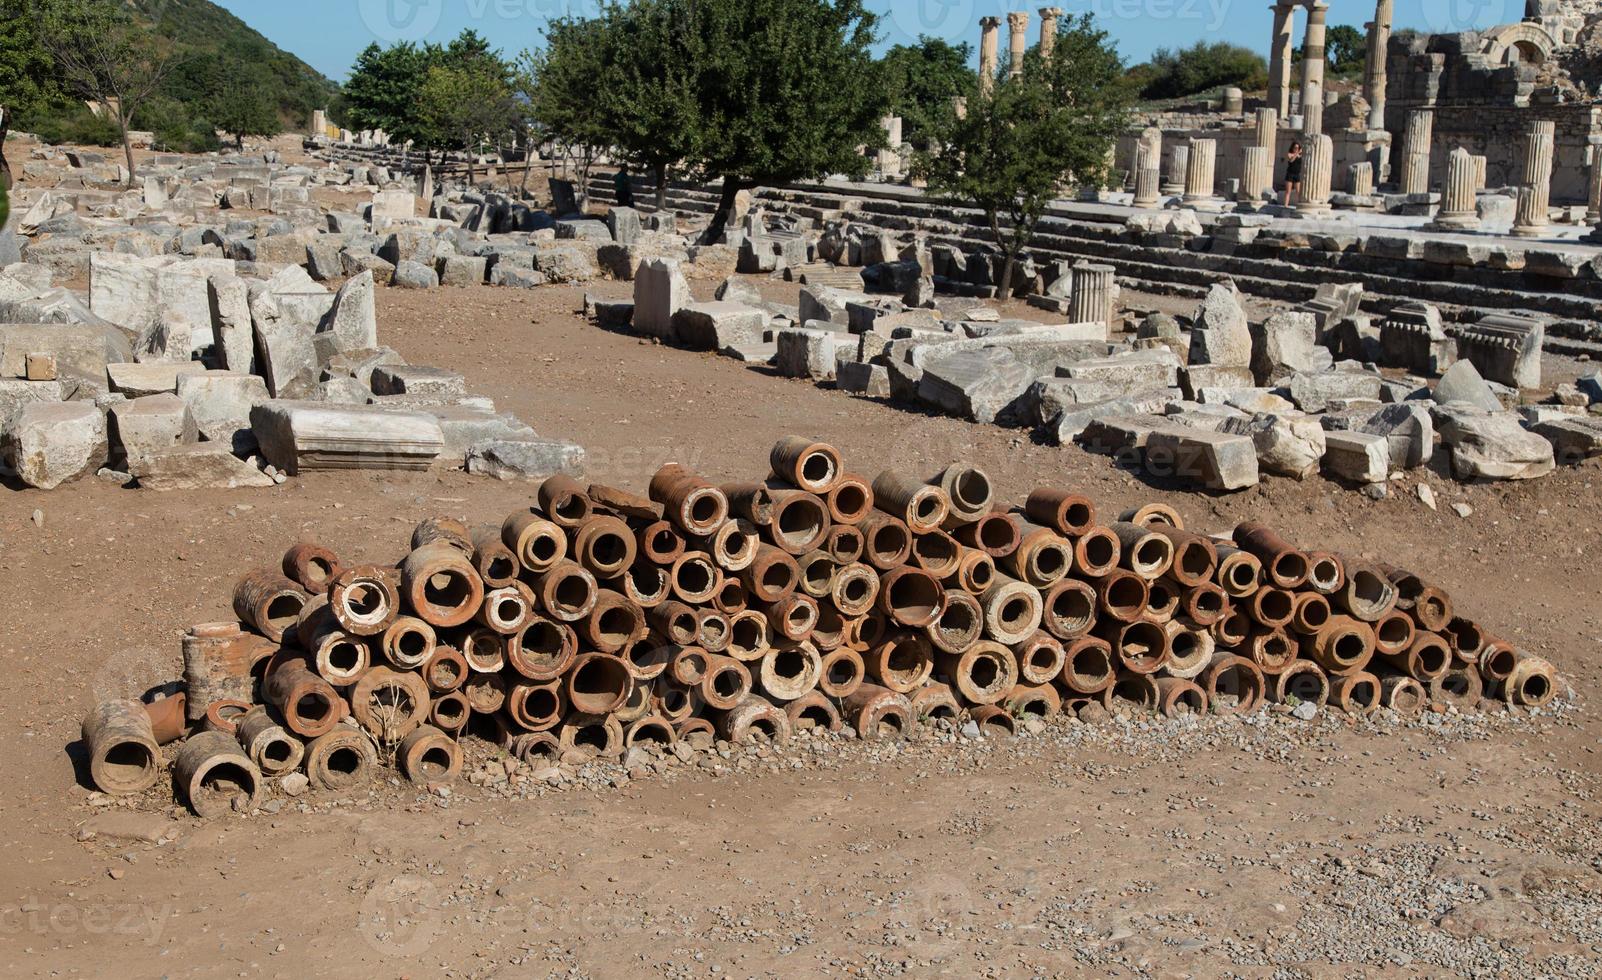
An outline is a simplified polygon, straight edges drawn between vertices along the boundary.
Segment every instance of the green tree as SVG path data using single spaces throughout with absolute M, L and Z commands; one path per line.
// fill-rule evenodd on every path
M 428 131 L 435 136 L 441 149 L 456 147 L 466 151 L 468 159 L 467 179 L 470 186 L 474 181 L 473 157 L 483 140 L 500 138 L 515 126 L 518 113 L 511 90 L 504 78 L 487 62 L 474 60 L 461 67 L 440 65 L 430 68 L 419 90 L 418 110 Z
M 903 119 L 903 139 L 909 143 L 920 144 L 931 127 L 931 122 L 945 112 L 953 99 L 972 90 L 975 85 L 975 72 L 968 67 L 972 47 L 967 44 L 953 45 L 942 39 L 920 35 L 915 45 L 895 45 L 887 51 L 881 61 L 884 85 L 889 98 L 889 111 Z
M 54 65 L 38 39 L 36 29 L 37 21 L 19 0 L 7 0 L 0 4 L 0 182 L 9 187 L 12 180 L 11 168 L 4 152 L 5 138 L 16 120 L 26 118 L 57 101 L 61 94 L 53 78 Z
M 428 44 L 420 46 L 404 41 L 383 49 L 372 43 L 359 54 L 344 88 L 345 113 L 350 127 L 358 129 L 383 129 L 398 141 L 412 140 L 425 146 L 431 143 L 430 136 L 416 111 L 421 87 L 429 69 L 443 60 L 443 50 L 438 45 Z
M 612 143 L 615 135 L 602 93 L 611 87 L 607 55 L 606 22 L 569 16 L 551 20 L 546 27 L 546 46 L 542 51 L 522 53 L 521 67 L 532 82 L 529 111 L 547 138 L 557 146 L 564 159 L 564 172 L 570 176 L 577 170 L 576 190 L 581 208 L 585 204 L 590 171 L 601 152 Z
M 701 132 L 694 156 L 694 169 L 703 178 L 723 180 L 720 201 L 707 235 L 708 241 L 720 236 L 740 190 L 762 184 L 777 184 L 834 174 L 861 177 L 871 164 L 858 148 L 874 149 L 885 144 L 879 120 L 888 103 L 871 50 L 878 18 L 859 0 L 672 0 L 686 20 L 688 53 L 696 67 L 697 116 Z
M 998 295 L 1007 296 L 1018 256 L 1029 243 L 1046 208 L 1065 181 L 1090 182 L 1104 178 L 1110 149 L 1127 126 L 1132 93 L 1122 63 L 1104 31 L 1095 28 L 1089 15 L 1065 23 L 1049 61 L 1032 50 L 1025 58 L 1023 71 L 1015 78 L 1002 66 L 989 92 L 971 91 L 964 113 L 949 109 L 935 122 L 935 146 L 914 156 L 914 174 L 927 179 L 931 193 L 958 206 L 975 206 L 984 212 L 994 241 L 1005 257 Z
M 1327 69 L 1330 74 L 1340 77 L 1352 77 L 1362 72 L 1367 56 L 1367 39 L 1355 26 L 1343 24 L 1329 27 L 1326 33 L 1326 51 Z
M 234 137 L 238 148 L 242 150 L 246 136 L 271 137 L 282 131 L 281 122 L 274 107 L 260 88 L 235 81 L 226 85 L 210 107 L 210 120 L 217 129 Z
M 162 44 L 136 23 L 118 0 L 35 0 L 38 19 L 36 26 L 40 42 L 53 59 L 59 80 L 65 89 L 83 99 L 100 104 L 117 124 L 126 158 L 130 187 L 137 172 L 129 133 L 134 115 L 145 101 L 155 94 L 178 61 L 167 54 Z
M 626 7 L 612 2 L 602 13 L 603 62 L 607 85 L 598 93 L 603 101 L 602 115 L 616 153 L 623 161 L 650 171 L 655 177 L 657 209 L 665 209 L 668 173 L 675 164 L 694 157 L 700 134 L 694 62 L 688 56 L 687 24 L 673 4 L 659 0 L 640 0 Z
M 1164 99 L 1184 97 L 1222 86 L 1237 86 L 1247 90 L 1263 89 L 1267 82 L 1267 67 L 1263 58 L 1252 50 L 1227 43 L 1199 41 L 1183 50 L 1159 49 L 1153 54 L 1149 65 L 1136 69 L 1134 76 L 1142 82 L 1141 97 L 1148 99 Z

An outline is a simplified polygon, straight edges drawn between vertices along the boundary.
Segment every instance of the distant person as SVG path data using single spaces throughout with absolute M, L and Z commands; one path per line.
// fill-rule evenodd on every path
M 1284 195 L 1283 203 L 1286 207 L 1295 204 L 1303 179 L 1303 147 L 1299 141 L 1292 143 L 1285 157 Z
M 614 184 L 617 206 L 634 208 L 634 201 L 632 191 L 632 181 L 626 165 L 619 168 L 614 177 Z

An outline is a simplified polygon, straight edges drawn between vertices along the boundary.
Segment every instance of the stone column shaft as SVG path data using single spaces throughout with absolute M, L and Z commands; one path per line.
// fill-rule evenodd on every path
M 1029 13 L 1022 11 L 1014 11 L 1007 15 L 1009 35 L 1010 74 L 1015 77 L 1022 73 L 1027 43 L 1026 37 L 1029 19 Z
M 1546 232 L 1549 219 L 1550 186 L 1555 138 L 1555 124 L 1550 121 L 1535 121 L 1526 135 L 1523 180 L 1519 188 L 1512 234 L 1521 237 L 1538 237 Z
M 1372 163 L 1366 162 L 1355 163 L 1348 165 L 1348 173 L 1347 190 L 1352 196 L 1371 197 L 1374 192 L 1374 173 Z
M 1188 176 L 1189 162 L 1189 150 L 1188 143 L 1174 146 L 1171 157 L 1167 179 L 1162 183 L 1162 193 L 1182 194 L 1185 188 Z
M 1445 180 L 1440 208 L 1432 224 L 1433 227 L 1448 230 L 1476 230 L 1480 223 L 1477 213 L 1474 165 L 1472 156 L 1464 147 L 1457 147 L 1448 156 Z
M 1276 110 L 1281 119 L 1289 114 L 1290 87 L 1289 82 L 1293 48 L 1294 4 L 1278 3 L 1271 7 L 1273 14 L 1273 26 L 1270 47 L 1269 77 L 1267 95 L 1268 106 Z
M 1271 159 L 1276 155 L 1277 147 L 1277 133 L 1279 121 L 1279 112 L 1271 106 L 1257 108 L 1255 119 L 1255 145 L 1262 147 L 1267 151 Z
M 1369 104 L 1368 129 L 1373 130 L 1384 129 L 1387 76 L 1386 62 L 1393 17 L 1393 0 L 1377 0 L 1374 18 L 1368 25 L 1364 94 Z
M 1188 163 L 1185 184 L 1184 198 L 1185 202 L 1212 201 L 1215 196 L 1216 141 L 1212 139 L 1192 139 L 1189 143 Z
M 1243 168 L 1237 201 L 1243 204 L 1259 205 L 1263 202 L 1264 194 L 1272 185 L 1273 159 L 1269 150 L 1259 145 L 1253 145 L 1245 148 L 1243 152 Z
M 1594 223 L 1602 219 L 1602 146 L 1593 146 L 1591 164 L 1589 174 L 1587 210 L 1585 220 Z
M 1303 133 L 1308 135 L 1322 133 L 1322 115 L 1325 104 L 1324 87 L 1327 5 L 1316 0 L 1309 8 L 1303 47 L 1301 108 L 1303 116 Z
M 1053 7 L 1044 7 L 1038 11 L 1040 18 L 1039 52 L 1042 59 L 1047 61 L 1051 57 L 1057 33 L 1058 22 L 1064 12 L 1061 8 Z
M 1322 134 L 1314 134 L 1306 137 L 1303 181 L 1300 200 L 1297 206 L 1300 213 L 1312 216 L 1327 214 L 1331 209 L 1330 204 L 1333 158 L 1333 143 L 1330 137 Z
M 1160 199 L 1160 186 L 1159 166 L 1161 154 L 1160 148 L 1155 150 L 1149 145 L 1143 142 L 1137 144 L 1135 158 L 1135 178 L 1133 203 L 1135 207 L 1148 208 L 1155 207 Z
M 1423 194 L 1428 192 L 1430 150 L 1433 133 L 1433 110 L 1417 109 L 1409 113 L 1403 140 L 1401 166 L 1400 189 L 1403 194 Z
M 980 18 L 981 35 L 979 76 L 981 91 L 987 93 L 992 89 L 998 66 L 998 49 L 1000 18 L 992 16 Z
M 1082 261 L 1075 264 L 1071 269 L 1071 295 L 1069 303 L 1068 317 L 1069 323 L 1110 323 L 1113 313 L 1114 266 Z

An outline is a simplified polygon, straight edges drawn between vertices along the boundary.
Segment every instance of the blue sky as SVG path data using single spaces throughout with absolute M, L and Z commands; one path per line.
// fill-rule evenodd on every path
M 279 45 L 336 80 L 343 80 L 356 54 L 370 43 L 421 39 L 445 41 L 469 26 L 509 53 L 539 45 L 544 22 L 563 13 L 590 14 L 597 8 L 596 0 L 216 0 Z M 1145 60 L 1156 47 L 1183 47 L 1201 38 L 1223 40 L 1265 51 L 1271 22 L 1268 0 L 1054 0 L 1071 15 L 1091 11 L 1131 63 Z M 922 33 L 977 45 L 979 17 L 1019 10 L 1034 11 L 1048 3 L 995 0 L 868 0 L 869 7 L 884 15 L 882 30 L 885 45 L 907 41 Z M 1395 27 L 1434 31 L 1455 31 L 1519 21 L 1524 9 L 1523 0 L 1396 0 Z M 1361 26 L 1373 15 L 1373 0 L 1332 0 L 1328 23 Z M 1034 38 L 1038 17 L 1032 15 L 1030 37 Z

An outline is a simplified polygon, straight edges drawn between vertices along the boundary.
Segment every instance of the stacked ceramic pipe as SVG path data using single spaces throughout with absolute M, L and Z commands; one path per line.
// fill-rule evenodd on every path
M 1327 703 L 1360 715 L 1384 706 L 1409 714 L 1433 702 L 1472 708 L 1485 693 L 1516 704 L 1544 705 L 1556 692 L 1552 668 L 1457 615 L 1447 594 L 1401 569 L 1295 547 L 1263 526 L 1244 523 L 1226 540 L 1188 531 L 1175 511 L 1156 504 L 1103 523 L 1085 496 L 1037 488 L 1017 510 L 997 506 L 990 478 L 978 468 L 956 463 L 927 481 L 886 472 L 871 480 L 848 472 L 832 446 L 789 436 L 771 450 L 770 471 L 761 481 L 717 485 L 676 464 L 661 468 L 645 496 L 556 476 L 540 485 L 536 504 L 477 531 L 445 517 L 418 524 L 405 557 L 394 565 L 352 564 L 317 544 L 296 544 L 277 567 L 245 575 L 233 594 L 237 622 L 194 626 L 184 639 L 185 693 L 156 703 L 107 702 L 83 723 L 94 782 L 107 793 L 141 792 L 159 777 L 161 744 L 187 737 L 173 762 L 178 791 L 201 814 L 254 805 L 263 778 L 303 770 L 314 787 L 337 789 L 358 783 L 381 760 L 423 783 L 452 779 L 462 764 L 457 738 L 476 730 L 522 759 L 615 756 L 639 742 L 669 744 L 698 732 L 739 742 L 755 730 L 776 739 L 799 727 L 853 728 L 868 737 L 904 732 L 922 719 L 970 720 L 986 730 L 1011 731 L 1017 718 L 1122 702 L 1161 713 L 1250 713 L 1264 700 Z

